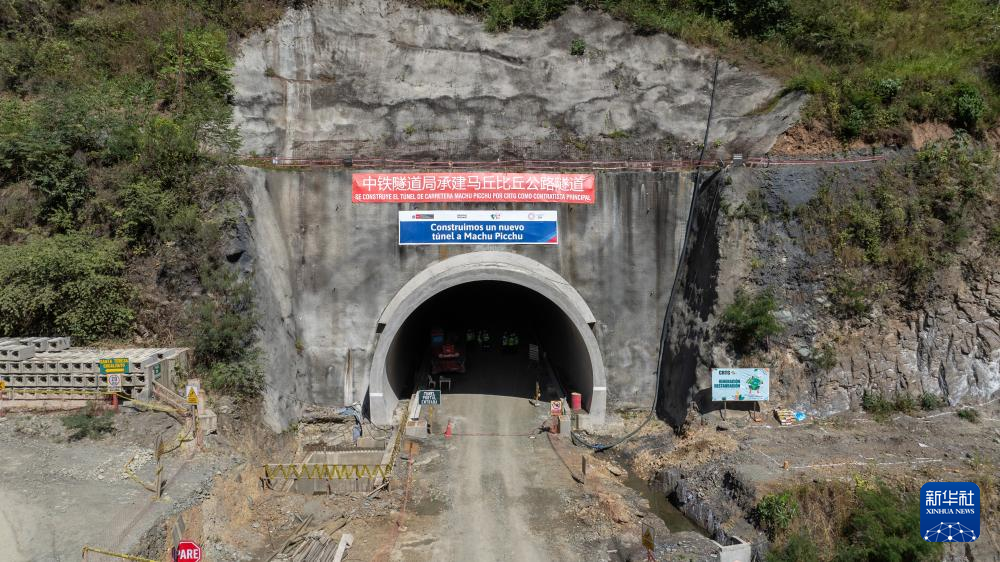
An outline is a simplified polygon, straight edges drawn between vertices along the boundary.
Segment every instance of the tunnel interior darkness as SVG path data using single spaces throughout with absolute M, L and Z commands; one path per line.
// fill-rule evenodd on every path
M 447 288 L 426 300 L 409 315 L 396 334 L 386 357 L 386 371 L 392 392 L 399 398 L 407 396 L 426 379 L 430 369 L 431 331 L 437 328 L 443 330 L 447 338 L 455 341 L 465 357 L 466 372 L 451 374 L 452 392 L 460 393 L 534 397 L 536 380 L 541 383 L 542 399 L 552 399 L 558 396 L 555 384 L 560 385 L 563 393 L 582 392 L 586 409 L 593 384 L 592 366 L 585 342 L 571 320 L 559 306 L 544 296 L 524 286 L 504 281 L 473 281 Z M 544 357 L 556 375 L 554 382 L 542 368 L 531 366 L 528 356 L 529 343 L 538 344 Z M 475 331 L 489 330 L 491 346 L 485 350 L 477 341 L 467 342 L 468 329 Z M 520 344 L 515 350 L 504 349 L 501 342 L 504 332 L 517 332 Z

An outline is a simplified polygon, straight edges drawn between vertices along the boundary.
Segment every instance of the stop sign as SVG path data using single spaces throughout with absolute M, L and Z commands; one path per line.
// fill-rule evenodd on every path
M 200 562 L 202 559 L 202 552 L 201 547 L 192 541 L 180 541 L 176 549 L 176 554 L 175 558 L 176 562 Z

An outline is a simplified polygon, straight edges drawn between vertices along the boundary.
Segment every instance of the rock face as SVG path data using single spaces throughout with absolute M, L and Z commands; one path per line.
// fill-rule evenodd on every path
M 276 26 L 243 41 L 234 69 L 235 117 L 242 134 L 244 152 L 292 159 L 421 150 L 434 157 L 480 154 L 480 150 L 507 140 L 535 153 L 545 147 L 555 154 L 568 150 L 587 152 L 590 141 L 606 137 L 631 144 L 632 158 L 649 159 L 653 151 L 680 152 L 702 142 L 708 110 L 715 58 L 666 36 L 638 37 L 626 25 L 601 14 L 573 9 L 541 30 L 486 34 L 480 21 L 437 10 L 420 10 L 394 2 L 366 0 L 353 2 L 320 1 L 303 10 L 290 10 Z M 721 63 L 710 143 L 713 147 L 760 154 L 796 119 L 801 96 L 785 95 L 768 114 L 747 116 L 781 92 L 780 83 Z M 569 54 L 573 39 L 582 39 L 588 44 L 583 57 Z
M 827 181 L 827 174 L 846 175 L 856 182 L 868 182 L 877 171 L 875 164 L 834 168 L 824 166 L 762 170 L 734 169 L 713 178 L 697 193 L 691 233 L 678 275 L 686 282 L 678 288 L 670 311 L 671 324 L 659 397 L 660 414 L 676 426 L 683 425 L 691 404 L 703 412 L 719 407 L 710 401 L 710 368 L 737 364 L 718 331 L 718 319 L 738 288 L 772 291 L 783 308 L 775 314 L 786 330 L 765 355 L 751 360 L 771 367 L 771 400 L 821 416 L 858 408 L 866 389 L 891 397 L 902 393 L 916 397 L 925 392 L 942 397 L 948 404 L 977 403 L 991 399 L 1000 387 L 1000 272 L 964 273 L 958 264 L 945 272 L 944 291 L 917 311 L 877 309 L 859 324 L 844 323 L 831 317 L 822 279 L 828 268 L 829 255 L 806 252 L 802 227 L 790 211 L 810 200 Z M 753 221 L 739 215 L 751 192 L 759 192 L 765 206 Z M 816 368 L 814 357 L 821 345 L 831 343 L 836 351 L 832 368 Z
M 957 293 L 901 318 L 886 319 L 879 325 L 870 325 L 850 335 L 846 354 L 839 358 L 837 366 L 816 381 L 818 403 L 827 405 L 820 410 L 838 411 L 859 403 L 861 391 L 866 388 L 876 389 L 888 394 L 905 392 L 915 396 L 926 391 L 940 396 L 951 404 L 984 402 L 1000 389 L 1000 273 L 995 272 L 992 277 L 963 284 Z

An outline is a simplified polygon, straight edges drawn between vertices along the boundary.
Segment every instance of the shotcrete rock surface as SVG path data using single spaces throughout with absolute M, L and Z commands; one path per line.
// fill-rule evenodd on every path
M 245 153 L 303 158 L 388 150 L 407 151 L 418 145 L 444 147 L 461 155 L 476 151 L 477 146 L 510 139 L 533 142 L 548 141 L 580 147 L 589 139 L 656 140 L 662 148 L 680 150 L 702 143 L 708 113 L 715 57 L 710 52 L 690 47 L 667 36 L 636 36 L 626 24 L 599 13 L 574 8 L 541 30 L 517 30 L 496 34 L 486 33 L 482 21 L 437 10 L 421 10 L 394 2 L 366 0 L 351 2 L 320 1 L 303 10 L 289 10 L 278 24 L 243 41 L 234 71 L 236 118 L 242 133 Z M 768 106 L 781 94 L 781 83 L 723 62 L 720 67 L 710 143 L 714 147 L 731 146 L 734 150 L 758 154 L 770 148 L 775 138 L 796 120 L 801 96 L 788 94 L 760 115 L 752 112 Z M 569 53 L 573 39 L 582 39 L 587 46 L 583 57 Z

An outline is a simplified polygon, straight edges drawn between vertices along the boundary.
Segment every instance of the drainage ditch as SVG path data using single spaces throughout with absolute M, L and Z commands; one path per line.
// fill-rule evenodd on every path
M 650 512 L 660 518 L 672 533 L 691 531 L 702 535 L 706 537 L 711 538 L 709 533 L 687 517 L 673 504 L 662 490 L 658 490 L 633 472 L 629 471 L 624 484 L 637 492 L 649 502 Z

